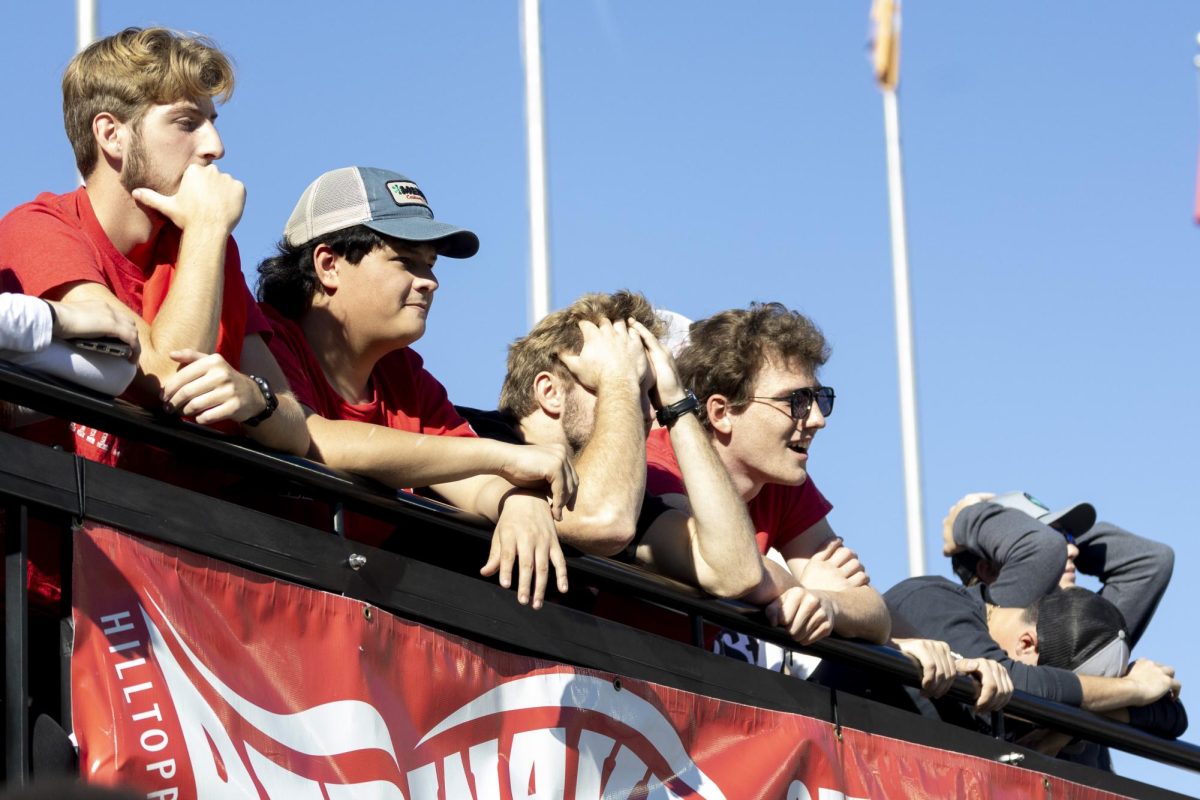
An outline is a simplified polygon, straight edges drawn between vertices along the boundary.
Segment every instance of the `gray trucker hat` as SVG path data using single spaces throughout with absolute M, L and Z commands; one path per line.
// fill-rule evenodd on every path
M 440 255 L 455 258 L 470 258 L 479 250 L 479 238 L 471 231 L 436 220 L 424 194 L 415 182 L 405 176 L 382 169 L 362 167 L 345 167 L 324 173 L 306 188 L 286 224 L 284 238 L 289 245 L 300 246 L 321 236 L 361 224 L 381 234 L 408 241 L 433 243 Z
M 989 502 L 1021 511 L 1037 519 L 1045 524 L 1078 537 L 1095 525 L 1097 515 L 1093 506 L 1087 502 L 1079 503 L 1054 511 L 1029 493 L 1023 492 L 1012 492 L 994 497 Z

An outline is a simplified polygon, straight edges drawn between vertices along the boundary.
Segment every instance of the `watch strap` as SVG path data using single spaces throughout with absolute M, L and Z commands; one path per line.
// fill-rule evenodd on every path
M 679 418 L 686 414 L 698 412 L 700 406 L 699 401 L 691 390 L 687 388 L 683 399 L 659 409 L 656 413 L 656 420 L 664 427 L 669 427 Z
M 244 421 L 242 424 L 251 427 L 255 427 L 270 417 L 274 412 L 278 406 L 278 400 L 266 380 L 258 376 L 251 374 L 246 375 L 257 385 L 263 397 L 266 404 L 264 409 L 258 414 Z

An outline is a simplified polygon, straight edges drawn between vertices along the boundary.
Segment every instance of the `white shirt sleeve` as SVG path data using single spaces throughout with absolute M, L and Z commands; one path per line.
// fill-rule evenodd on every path
M 22 294 L 0 293 L 0 350 L 10 350 L 20 352 L 36 352 L 48 346 L 51 340 L 53 323 L 50 308 L 46 302 L 38 298 Z
M 0 293 L 0 358 L 66 380 L 107 395 L 116 396 L 122 394 L 136 374 L 136 365 L 128 360 L 114 356 L 80 351 L 68 343 L 61 340 L 52 341 L 53 319 L 48 304 L 38 298 L 20 294 Z

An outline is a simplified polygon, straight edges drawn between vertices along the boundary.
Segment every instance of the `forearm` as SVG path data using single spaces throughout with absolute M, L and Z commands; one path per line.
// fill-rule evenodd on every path
M 1001 571 L 988 590 L 994 601 L 1003 606 L 1025 607 L 1051 591 L 1061 577 L 1066 561 L 1066 549 L 1061 534 L 1019 511 L 984 502 L 965 508 L 955 521 L 953 534 L 956 544 L 996 565 Z
M 290 454 L 304 456 L 309 452 L 310 440 L 302 408 L 290 392 L 283 392 L 276 395 L 279 402 L 275 412 L 266 420 L 255 426 L 242 426 L 243 433 L 247 436 L 265 447 Z
M 148 336 L 143 338 L 143 350 L 154 350 L 160 357 L 162 365 L 168 367 L 173 364 L 167 356 L 172 351 L 188 348 L 207 353 L 214 352 L 216 347 L 224 289 L 224 267 L 229 231 L 219 226 L 209 225 L 205 226 L 195 225 L 182 232 L 176 264 L 167 296 L 149 328 Z
M 574 465 L 580 480 L 574 502 L 563 510 L 563 519 L 556 525 L 560 539 L 588 553 L 600 555 L 614 555 L 626 547 L 633 538 L 645 490 L 646 471 L 644 434 L 636 381 L 607 381 L 598 389 L 593 433 Z
M 752 524 L 745 504 L 738 495 L 729 475 L 714 451 L 706 433 L 695 415 L 688 414 L 676 420 L 670 431 L 672 447 L 677 459 L 690 503 L 691 519 L 689 526 L 690 545 L 699 583 L 721 597 L 737 597 L 757 592 L 763 580 L 763 558 L 758 549 Z
M 740 599 L 758 605 L 765 605 L 773 601 L 788 589 L 800 585 L 793 574 L 787 568 L 764 556 L 760 556 L 760 581 L 752 590 Z
M 498 521 L 506 501 L 514 495 L 531 495 L 527 491 L 517 488 L 500 477 L 488 475 L 474 475 L 463 479 L 433 484 L 430 487 L 457 508 L 479 515 L 494 523 Z
M 1080 553 L 1075 563 L 1080 572 L 1098 577 L 1103 585 L 1099 594 L 1119 608 L 1124 616 L 1129 629 L 1131 648 L 1140 639 L 1169 583 L 1173 571 L 1174 553 L 1171 547 L 1136 535 L 1106 522 L 1100 522 L 1076 540 Z
M 1147 700 L 1141 687 L 1126 677 L 1116 678 L 1100 677 L 1083 675 L 1079 676 L 1082 692 L 1082 708 L 1097 712 L 1108 712 L 1123 708 L 1145 705 L 1152 701 Z
M 834 632 L 841 637 L 862 639 L 882 645 L 890 638 L 891 626 L 891 618 L 882 598 L 874 588 L 868 585 L 835 591 L 809 590 L 824 595 L 833 602 L 835 610 L 834 625 Z
M 331 467 L 370 477 L 395 488 L 419 487 L 455 481 L 482 474 L 495 474 L 504 462 L 504 448 L 516 446 L 484 439 L 419 434 L 367 423 L 344 420 L 330 420 L 310 412 L 307 416 L 307 427 L 310 438 L 309 457 Z

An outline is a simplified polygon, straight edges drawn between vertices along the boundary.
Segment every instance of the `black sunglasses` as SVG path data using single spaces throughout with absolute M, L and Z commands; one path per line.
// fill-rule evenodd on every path
M 790 415 L 794 422 L 804 421 L 809 415 L 814 399 L 822 415 L 827 417 L 831 415 L 834 406 L 835 392 L 831 386 L 821 386 L 819 387 L 806 387 L 794 390 L 783 396 L 771 397 L 753 396 L 749 400 L 761 400 L 788 401 L 790 405 Z

